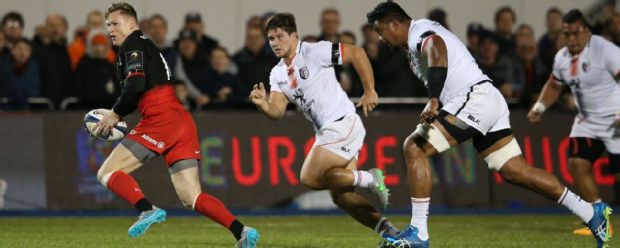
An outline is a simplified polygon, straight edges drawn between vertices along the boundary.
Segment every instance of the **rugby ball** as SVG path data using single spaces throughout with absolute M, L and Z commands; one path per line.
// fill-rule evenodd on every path
M 103 118 L 103 114 L 100 113 L 96 110 L 90 110 L 84 117 L 84 127 L 87 132 L 92 136 L 94 136 L 102 140 L 109 141 L 116 141 L 122 139 L 126 135 L 127 131 L 127 124 L 123 121 L 119 121 L 113 129 L 108 134 L 104 136 L 99 134 L 99 136 L 95 135 L 95 125 Z

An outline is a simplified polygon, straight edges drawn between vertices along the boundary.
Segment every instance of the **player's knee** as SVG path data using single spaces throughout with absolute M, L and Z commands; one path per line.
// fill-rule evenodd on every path
M 309 188 L 314 190 L 318 190 L 322 189 L 322 187 L 320 181 L 316 177 L 306 174 L 301 174 L 300 177 L 300 182 L 305 186 Z
M 506 162 L 506 163 L 499 172 L 502 178 L 511 184 L 520 185 L 526 182 L 531 172 L 532 167 L 531 167 L 524 163 L 519 163 L 519 158 L 514 158 Z
M 113 173 L 113 171 L 111 171 L 104 169 L 103 165 L 97 172 L 97 180 L 105 187 L 107 187 L 107 183 L 109 179 Z
M 426 155 L 424 151 L 423 151 L 418 143 L 420 143 L 416 140 L 420 138 L 418 137 L 414 137 L 415 136 L 410 136 L 406 139 L 404 144 L 403 149 L 404 154 L 407 159 L 412 160 L 425 157 Z
M 584 159 L 575 157 L 571 157 L 568 161 L 568 165 L 569 169 L 573 174 L 578 173 L 589 173 L 590 171 L 590 162 Z
M 179 198 L 183 206 L 187 209 L 191 210 L 195 210 L 196 200 L 197 202 L 199 195 L 200 197 L 200 193 L 199 193 L 195 195 L 179 196 Z

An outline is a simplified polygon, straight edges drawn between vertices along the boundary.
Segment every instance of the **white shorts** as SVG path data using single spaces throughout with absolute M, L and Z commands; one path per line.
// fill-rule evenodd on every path
M 589 117 L 585 118 L 581 115 L 577 115 L 575 118 L 570 135 L 571 138 L 578 137 L 590 138 L 600 140 L 603 142 L 608 152 L 616 154 L 620 154 L 620 128 L 615 127 L 615 116 L 605 117 Z
M 442 109 L 458 118 L 485 135 L 489 132 L 510 128 L 509 112 L 507 104 L 502 94 L 494 87 L 490 81 L 485 81 L 470 87 L 443 103 L 444 105 Z
M 356 113 L 352 113 L 345 116 L 342 120 L 329 123 L 326 124 L 317 131 L 315 135 L 316 140 L 313 146 L 319 146 L 327 149 L 348 160 L 353 158 L 357 158 L 360 150 L 361 150 L 366 132 L 360 117 Z

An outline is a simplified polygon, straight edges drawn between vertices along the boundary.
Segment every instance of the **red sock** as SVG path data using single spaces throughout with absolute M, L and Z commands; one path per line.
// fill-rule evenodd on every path
M 115 171 L 109 178 L 107 183 L 107 187 L 113 192 L 133 205 L 134 205 L 141 199 L 145 198 L 144 194 L 138 184 L 133 177 L 122 171 Z
M 202 214 L 223 226 L 229 228 L 232 223 L 236 218 L 234 215 L 232 215 L 222 202 L 216 198 L 212 196 L 205 193 L 200 193 L 196 200 L 194 207 L 195 211 Z

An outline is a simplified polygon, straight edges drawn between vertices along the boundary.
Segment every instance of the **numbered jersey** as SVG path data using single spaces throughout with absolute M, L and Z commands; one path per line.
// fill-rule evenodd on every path
M 169 84 L 171 79 L 171 72 L 165 60 L 159 50 L 151 40 L 145 35 L 141 31 L 137 30 L 130 34 L 122 44 L 119 49 L 117 55 L 117 67 L 118 76 L 122 83 L 124 91 L 126 87 L 126 79 L 135 76 L 145 76 L 145 88 L 143 94 L 158 85 Z
M 281 92 L 287 97 L 290 102 L 294 102 L 303 113 L 307 119 L 313 122 L 316 131 L 325 124 L 339 119 L 351 113 L 355 113 L 355 107 L 341 87 L 335 76 L 333 65 L 338 64 L 342 64 L 342 55 L 346 52 L 341 44 L 323 41 L 316 43 L 298 42 L 296 54 L 292 61 L 291 65 L 287 65 L 283 59 L 272 69 L 270 76 L 271 92 Z
M 612 121 L 616 112 L 620 111 L 620 86 L 617 80 L 618 75 L 620 72 L 620 49 L 612 43 L 597 35 L 591 35 L 590 40 L 581 53 L 576 55 L 571 55 L 566 47 L 559 50 L 555 57 L 551 80 L 557 83 L 569 85 L 574 95 L 580 114 L 584 117 L 599 119 L 609 119 Z
M 416 74 L 417 77 L 424 81 L 425 85 L 428 83 L 427 79 L 428 67 L 427 58 L 422 56 L 422 52 L 431 37 L 436 35 L 442 38 L 446 46 L 448 55 L 448 66 L 447 77 L 441 94 L 439 100 L 444 104 L 464 90 L 469 90 L 469 87 L 483 81 L 489 79 L 480 69 L 466 47 L 456 36 L 436 22 L 424 19 L 412 21 L 409 28 L 408 37 L 408 49 L 407 53 L 412 71 Z

